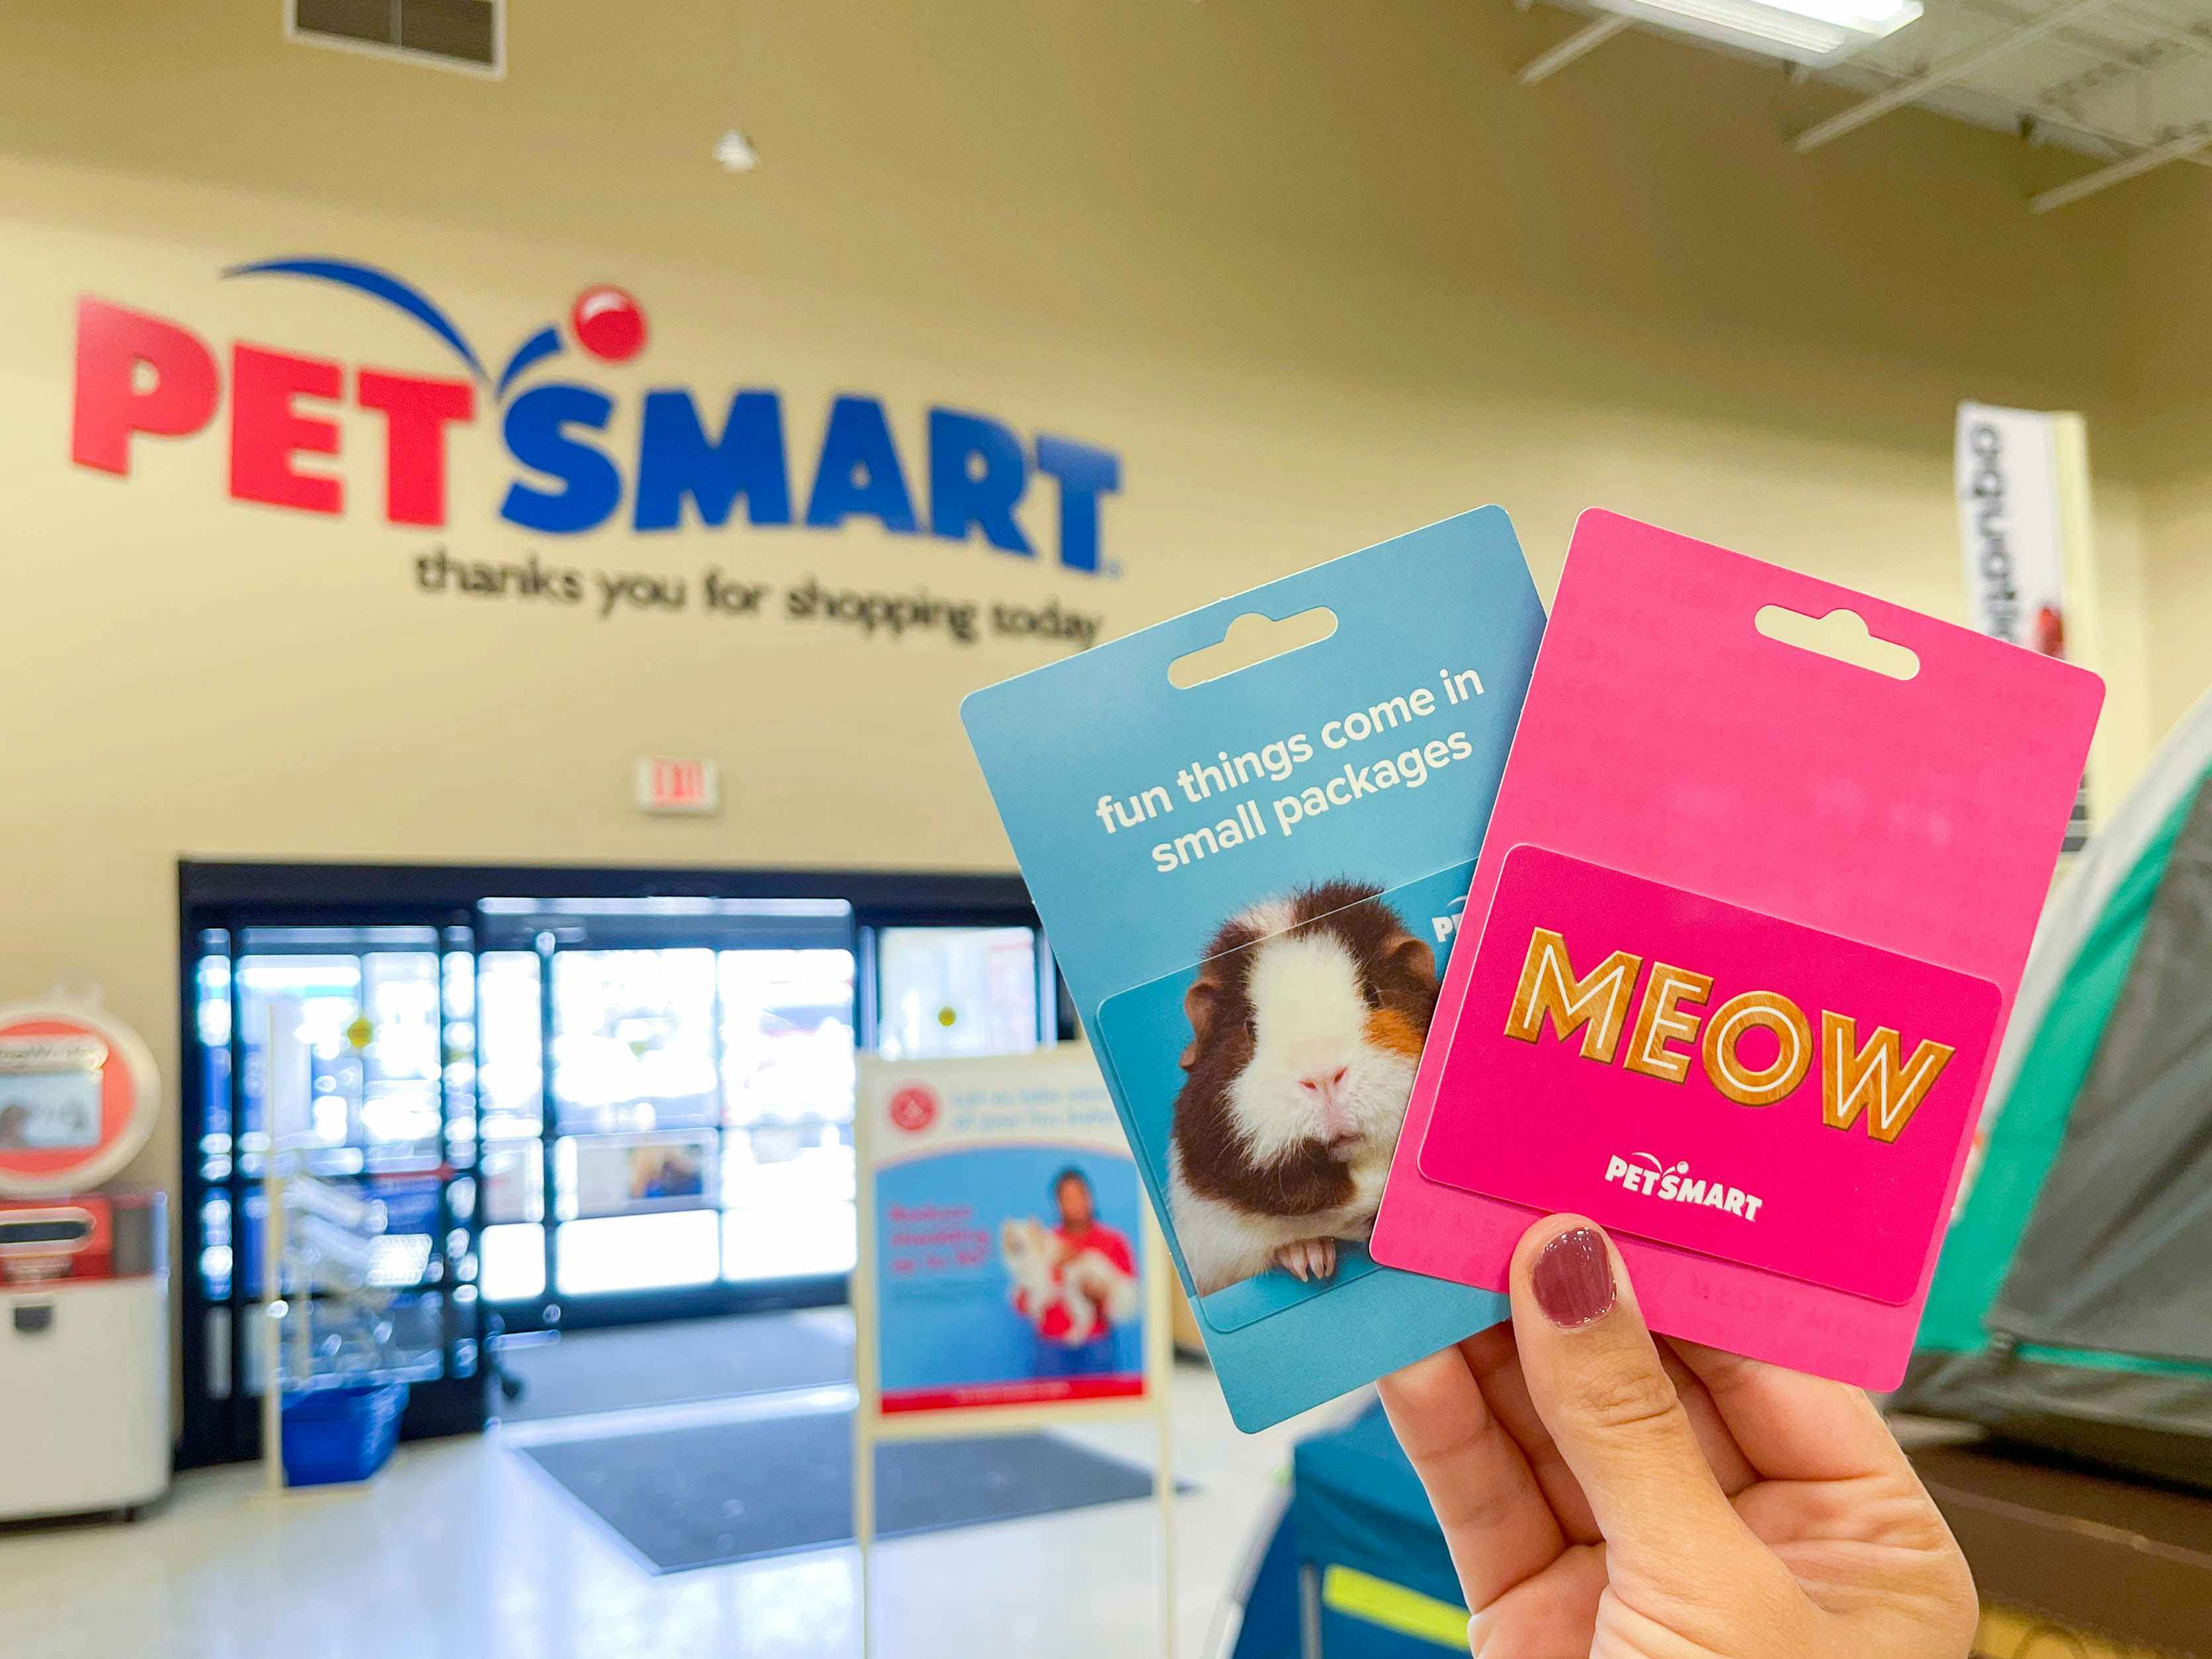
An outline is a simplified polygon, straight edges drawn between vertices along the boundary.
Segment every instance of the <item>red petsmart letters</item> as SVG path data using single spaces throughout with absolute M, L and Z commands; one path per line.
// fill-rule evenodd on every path
M 446 523 L 446 425 L 471 420 L 474 413 L 473 387 L 466 382 L 433 380 L 364 368 L 357 375 L 357 401 L 362 407 L 383 412 L 386 421 L 386 517 L 391 523 L 435 526 Z
M 217 371 L 211 352 L 198 337 L 180 326 L 85 295 L 79 300 L 72 459 L 79 465 L 128 476 L 133 433 L 181 437 L 201 430 L 214 415 L 218 399 Z M 141 386 L 141 366 L 151 372 L 150 381 Z
M 301 453 L 336 456 L 339 450 L 340 429 L 334 421 L 301 414 L 293 404 L 298 395 L 335 400 L 343 394 L 343 370 L 335 361 L 303 357 L 240 343 L 234 347 L 230 495 L 235 498 L 335 515 L 343 507 L 342 484 L 334 476 L 301 473 L 293 466 L 294 458 Z

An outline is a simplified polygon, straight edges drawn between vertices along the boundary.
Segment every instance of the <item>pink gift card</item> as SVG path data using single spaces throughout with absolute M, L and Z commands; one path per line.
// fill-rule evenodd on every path
M 1656 1329 L 1874 1388 L 1893 1387 L 1905 1364 L 1975 1119 L 2078 786 L 2103 687 L 2086 671 L 1859 593 L 1606 512 L 1579 520 L 1462 921 L 1476 945 L 1453 953 L 1373 1237 L 1373 1255 L 1389 1265 L 1499 1289 L 1519 1235 L 1544 1211 L 1580 1207 L 1611 1224 Z M 1854 1081 L 1875 1029 L 1898 1031 L 1899 1071 L 1930 1041 L 1954 1050 L 1891 1142 L 1826 1127 L 1813 1084 L 1757 1109 L 1699 1091 L 1709 1016 L 1745 990 L 1787 996 L 1817 1048 L 1826 1013 L 1852 1020 Z M 1699 1018 L 1698 1039 L 1647 1034 L 1662 1052 L 1698 1056 L 1680 1085 L 1613 1065 L 1603 1087 L 1565 1082 L 1566 1064 L 1597 1070 L 1547 1024 L 1535 1044 L 1504 1038 L 1495 987 L 1525 969 L 1534 915 L 1508 908 L 1537 902 L 1523 880 L 1578 892 L 1566 939 L 1583 976 L 1619 949 L 1641 958 L 1620 1044 L 1630 1044 L 1655 960 L 1714 981 L 1698 1007 L 1678 990 L 1665 1019 Z M 1765 1200 L 1758 1220 L 1729 1229 L 1728 1210 L 1681 1200 L 1683 1183 L 1702 1178 Z M 1731 1060 L 1753 1074 L 1775 1063 L 1780 1037 L 1729 1032 Z M 1500 881 L 1521 848 L 1576 861 L 1537 876 Z M 1510 1048 L 1524 1067 L 1518 1102 L 1492 1092 L 1487 1073 Z M 1832 1184 L 1790 1173 L 1781 1144 L 1801 1136 Z M 1660 1164 L 1648 1204 L 1643 1176 L 1603 1179 L 1614 1153 L 1640 1170 Z M 1612 886 L 1623 876 L 1675 890 L 1681 915 L 1648 891 Z M 1605 922 L 1634 915 L 1650 926 L 1607 941 Z M 1633 1123 L 1649 1132 L 1599 1146 L 1596 1130 Z M 1878 1181 L 1894 1209 L 1865 1202 L 1857 1181 Z M 1632 1106 L 1631 1084 L 1668 1097 Z M 1995 989 L 1995 1016 L 1967 1017 Z
M 1419 1159 L 1424 1176 L 1477 1194 L 1588 1215 L 1608 1228 L 1893 1304 L 1908 1300 L 1921 1279 L 1997 1013 L 2000 993 L 1989 981 L 1527 845 L 1508 850 L 1455 1038 L 1454 1062 L 1471 1081 L 1432 1121 Z

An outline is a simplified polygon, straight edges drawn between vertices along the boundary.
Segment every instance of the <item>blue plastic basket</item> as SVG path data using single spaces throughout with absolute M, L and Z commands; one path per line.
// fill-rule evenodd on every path
M 288 1486 L 301 1486 L 364 1481 L 382 1468 L 393 1453 L 409 1390 L 404 1382 L 325 1387 L 287 1398 L 283 1406 L 283 1461 Z

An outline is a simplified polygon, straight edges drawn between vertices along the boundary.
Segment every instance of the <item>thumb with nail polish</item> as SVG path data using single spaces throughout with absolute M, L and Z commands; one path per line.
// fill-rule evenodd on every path
M 1962 1555 L 1878 1413 L 1860 1390 L 1686 1343 L 1656 1340 L 1644 1322 L 1618 1250 L 1600 1228 L 1576 1217 L 1551 1217 L 1522 1239 L 1511 1265 L 1512 1320 L 1384 1380 L 1383 1403 L 1436 1510 L 1468 1601 L 1471 1650 L 1489 1659 L 1588 1654 L 1597 1659 L 1964 1659 L 1977 1621 L 1972 1585 Z

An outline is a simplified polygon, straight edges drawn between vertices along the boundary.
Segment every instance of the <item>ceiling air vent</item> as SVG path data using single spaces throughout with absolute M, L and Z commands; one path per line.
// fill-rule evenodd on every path
M 504 69 L 504 0 L 287 0 L 286 38 L 300 42 L 370 52 L 481 75 L 501 76 Z

